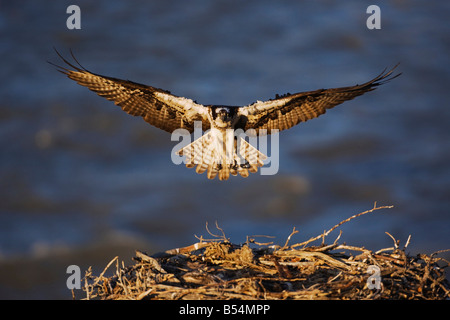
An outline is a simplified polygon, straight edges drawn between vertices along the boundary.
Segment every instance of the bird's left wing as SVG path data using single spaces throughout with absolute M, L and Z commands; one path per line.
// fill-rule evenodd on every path
M 88 88 L 104 98 L 114 102 L 130 115 L 143 117 L 145 121 L 156 127 L 171 133 L 176 129 L 180 128 L 184 128 L 188 130 L 192 133 L 194 129 L 194 121 L 202 121 L 202 128 L 205 132 L 210 126 L 207 116 L 207 108 L 189 99 L 173 95 L 169 92 L 164 90 L 126 80 L 123 80 L 93 73 L 82 67 L 74 57 L 79 66 L 73 65 L 64 58 L 56 51 L 62 60 L 74 70 L 71 70 L 52 63 L 60 71 L 79 84 Z
M 243 130 L 255 129 L 258 134 L 260 129 L 266 129 L 269 135 L 273 129 L 281 131 L 292 127 L 300 123 L 317 117 L 325 113 L 327 109 L 331 108 L 346 101 L 373 90 L 378 86 L 400 75 L 391 76 L 397 65 L 389 71 L 384 71 L 379 75 L 373 79 L 360 85 L 330 89 L 322 89 L 313 91 L 290 94 L 271 100 L 263 102 L 259 101 L 250 105 L 239 108 L 240 126 Z

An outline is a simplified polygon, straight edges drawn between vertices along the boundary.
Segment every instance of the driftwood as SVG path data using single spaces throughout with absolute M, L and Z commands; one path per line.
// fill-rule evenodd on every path
M 215 224 L 221 235 L 214 235 L 207 229 L 213 239 L 198 238 L 199 242 L 191 246 L 170 250 L 152 255 L 137 250 L 133 265 L 126 266 L 115 257 L 98 277 L 93 276 L 91 269 L 87 270 L 83 280 L 85 299 L 155 299 L 164 300 L 187 299 L 194 300 L 203 299 L 237 299 L 241 300 L 276 299 L 450 299 L 450 286 L 445 277 L 444 268 L 450 263 L 437 255 L 445 250 L 428 255 L 422 254 L 411 256 L 405 252 L 410 242 L 410 237 L 402 249 L 398 242 L 392 235 L 388 234 L 394 241 L 393 247 L 381 249 L 375 252 L 367 249 L 338 243 L 341 233 L 332 244 L 326 245 L 325 238 L 329 233 L 344 223 L 364 214 L 392 206 L 379 207 L 375 204 L 374 208 L 348 218 L 322 234 L 307 241 L 290 245 L 291 238 L 298 231 L 294 229 L 283 246 L 276 246 L 271 243 L 260 243 L 250 236 L 243 245 L 234 245 L 225 237 L 225 233 Z M 321 239 L 322 243 L 316 246 L 310 244 Z M 114 273 L 108 277 L 104 276 L 108 270 Z

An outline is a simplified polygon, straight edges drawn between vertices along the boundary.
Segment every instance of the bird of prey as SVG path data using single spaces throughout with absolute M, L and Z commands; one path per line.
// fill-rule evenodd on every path
M 227 180 L 231 174 L 248 178 L 249 172 L 257 172 L 258 168 L 264 165 L 264 160 L 268 158 L 244 139 L 237 139 L 233 132 L 239 128 L 246 132 L 250 130 L 254 134 L 264 133 L 269 134 L 276 131 L 281 131 L 324 114 L 326 110 L 368 92 L 400 75 L 392 75 L 397 65 L 387 72 L 387 69 L 371 80 L 359 85 L 328 89 L 322 89 L 279 96 L 267 101 L 260 101 L 244 106 L 202 105 L 190 99 L 173 95 L 169 91 L 146 85 L 97 74 L 89 71 L 82 66 L 72 53 L 72 57 L 78 66 L 71 63 L 55 50 L 58 55 L 72 70 L 52 63 L 60 71 L 79 84 L 88 88 L 99 95 L 113 102 L 130 115 L 142 117 L 145 121 L 156 127 L 171 133 L 175 130 L 181 128 L 187 129 L 191 134 L 194 130 L 194 122 L 201 123 L 202 131 L 208 131 L 203 136 L 177 152 L 177 154 L 186 156 L 186 166 L 190 168 L 197 166 L 196 173 L 207 172 L 207 177 L 212 180 L 218 175 L 220 180 Z

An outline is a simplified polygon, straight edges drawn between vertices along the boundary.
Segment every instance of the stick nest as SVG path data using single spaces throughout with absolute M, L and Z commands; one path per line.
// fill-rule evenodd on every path
M 329 233 L 344 223 L 361 215 L 392 206 L 378 207 L 374 208 L 348 218 L 322 234 L 303 243 L 289 244 L 291 236 L 298 231 L 294 229 L 283 246 L 276 246 L 271 243 L 259 243 L 252 237 L 247 237 L 247 241 L 241 245 L 232 244 L 225 236 L 224 232 L 216 224 L 216 228 L 221 231 L 222 235 L 214 235 L 207 229 L 214 238 L 206 240 L 200 237 L 198 242 L 191 246 L 170 250 L 152 255 L 137 251 L 133 265 L 126 266 L 115 256 L 98 277 L 92 275 L 91 267 L 87 270 L 83 280 L 85 299 L 156 299 L 163 300 L 186 299 L 192 300 L 205 299 L 253 299 L 401 299 L 450 299 L 450 284 L 445 278 L 444 269 L 449 265 L 448 261 L 436 255 L 448 250 L 439 251 L 430 255 L 420 254 L 413 256 L 408 255 L 405 250 L 409 243 L 410 237 L 404 247 L 399 248 L 399 241 L 387 233 L 394 240 L 394 246 L 374 252 L 368 249 L 338 243 L 341 233 L 332 244 L 326 245 L 325 238 Z M 322 244 L 314 246 L 310 243 L 321 239 Z M 108 270 L 114 273 L 109 277 L 104 276 Z

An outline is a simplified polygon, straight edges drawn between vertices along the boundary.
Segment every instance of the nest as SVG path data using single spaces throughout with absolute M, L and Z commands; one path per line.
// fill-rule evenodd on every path
M 325 237 L 332 231 L 344 223 L 364 214 L 389 206 L 374 208 L 348 218 L 322 234 L 301 243 L 289 244 L 292 235 L 298 232 L 294 228 L 283 246 L 257 242 L 254 237 L 247 237 L 247 241 L 241 245 L 232 244 L 226 237 L 222 229 L 216 223 L 216 228 L 221 231 L 221 235 L 214 235 L 207 229 L 214 238 L 206 240 L 200 237 L 198 242 L 191 246 L 170 250 L 152 255 L 137 250 L 133 265 L 126 266 L 115 256 L 99 276 L 93 276 L 90 267 L 83 278 L 85 299 L 114 299 L 199 300 L 212 299 L 216 300 L 231 299 L 237 300 L 326 299 L 450 299 L 450 287 L 443 270 L 449 265 L 448 261 L 437 256 L 446 249 L 429 255 L 421 254 L 410 256 L 405 251 L 409 243 L 410 237 L 402 249 L 398 241 L 388 233 L 394 242 L 394 246 L 375 251 L 339 243 L 340 234 L 332 244 L 325 244 Z M 310 243 L 322 239 L 322 244 L 314 246 Z M 114 273 L 108 277 L 104 276 L 108 270 Z

